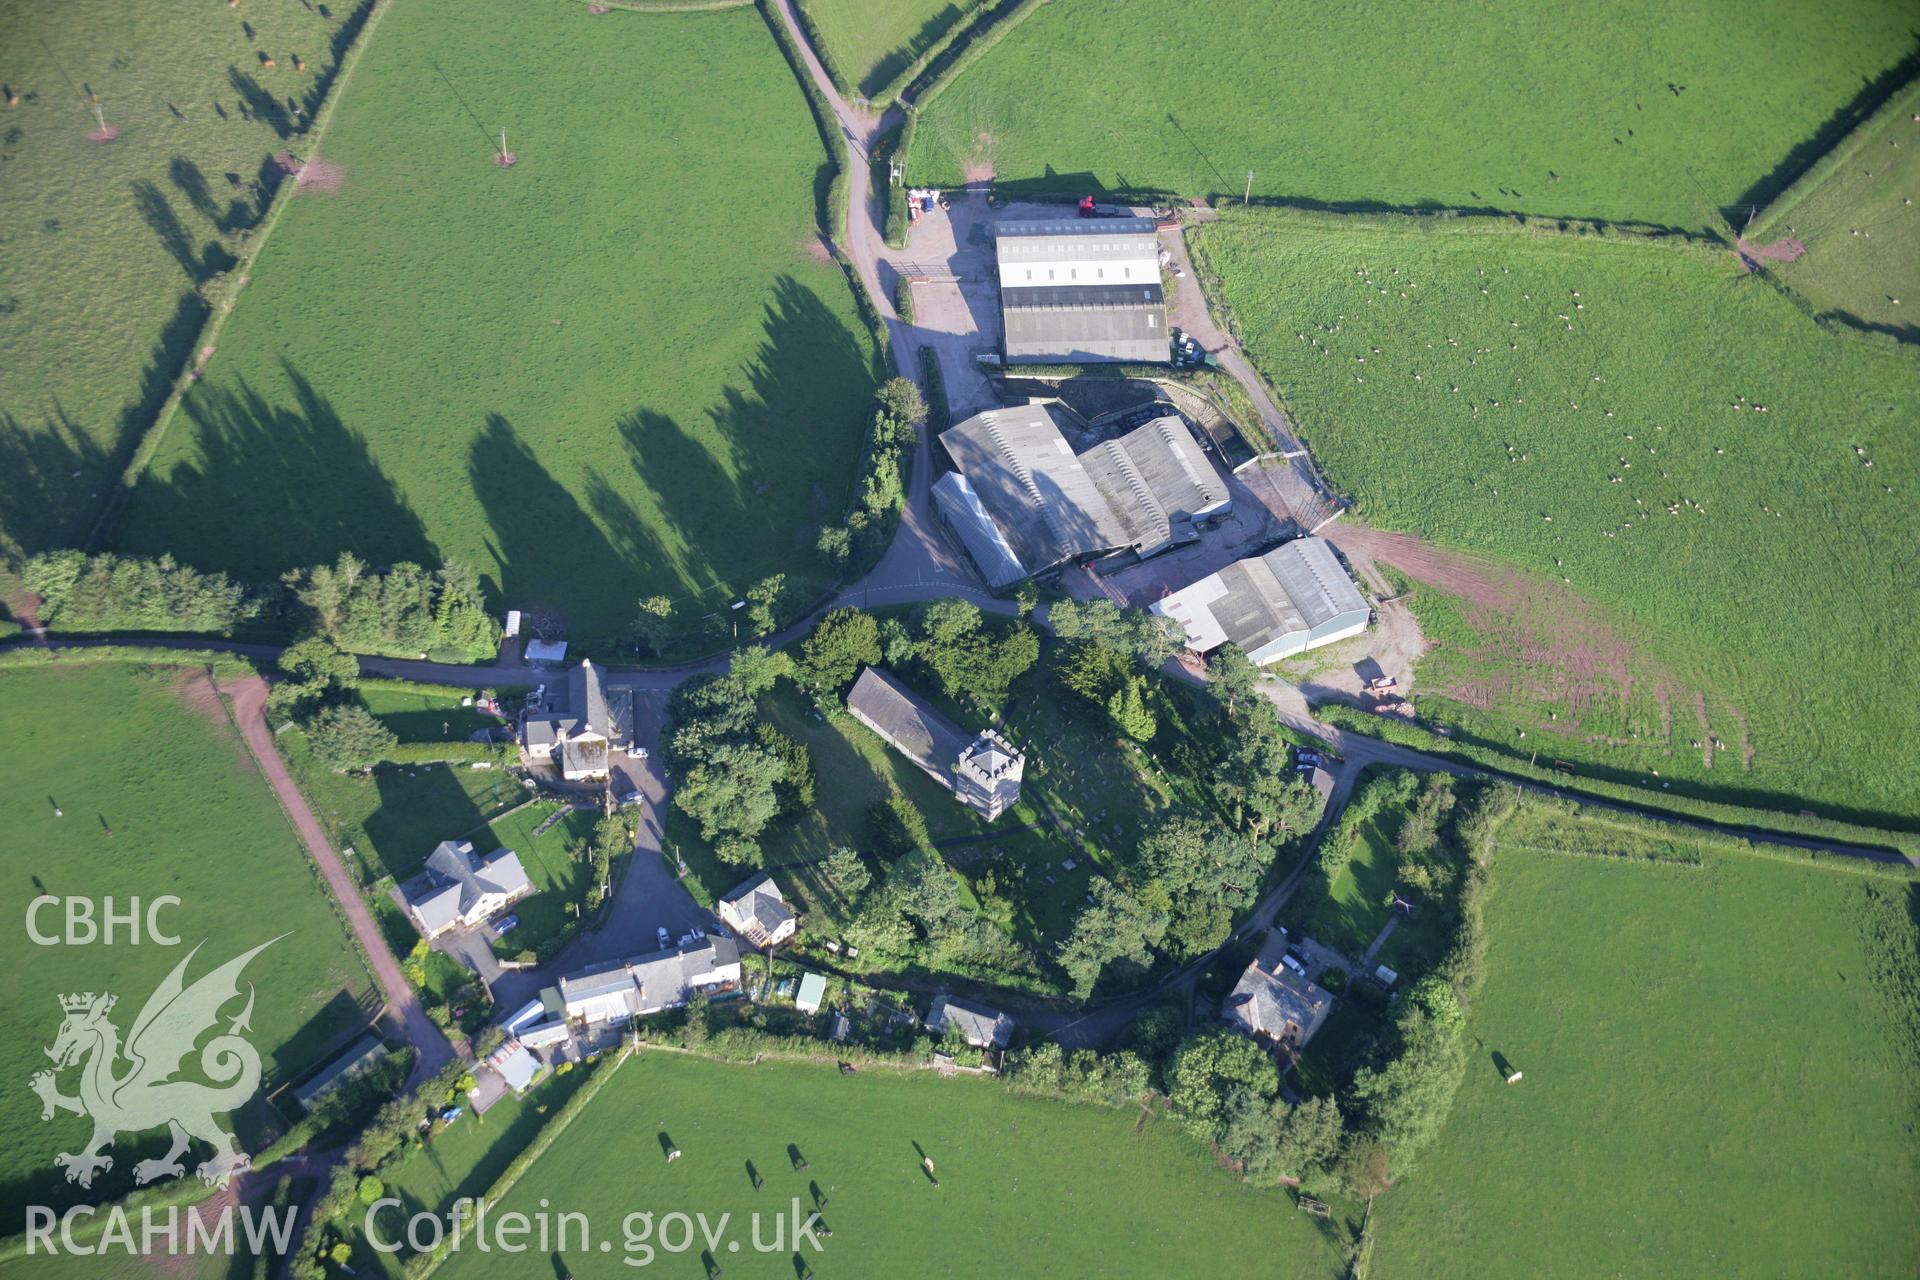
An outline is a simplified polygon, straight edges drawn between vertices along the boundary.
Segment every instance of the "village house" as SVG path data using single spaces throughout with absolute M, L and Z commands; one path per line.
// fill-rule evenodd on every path
M 549 1029 L 556 1023 L 620 1026 L 639 1017 L 679 1007 L 697 995 L 724 997 L 738 994 L 742 986 L 739 950 L 733 939 L 704 936 L 695 941 L 592 968 L 559 979 L 555 986 L 542 991 L 537 1012 L 532 1005 L 509 1022 L 528 1025 L 518 1032 L 522 1044 L 560 1038 Z
M 952 1029 L 957 1029 L 964 1040 L 972 1047 L 983 1049 L 1005 1049 L 1010 1042 L 1016 1024 L 1011 1018 L 991 1008 L 955 997 L 941 995 L 934 999 L 925 1021 L 927 1029 L 942 1038 Z
M 1265 1045 L 1295 1050 L 1303 1049 L 1324 1023 L 1332 1008 L 1333 996 L 1291 968 L 1284 959 L 1284 940 L 1273 958 L 1268 960 L 1269 947 L 1250 964 L 1223 1003 L 1221 1013 L 1228 1026 Z
M 777 884 L 767 875 L 763 874 L 735 888 L 717 902 L 717 913 L 723 923 L 751 946 L 760 949 L 775 946 L 792 936 L 797 927 L 797 919 Z
M 990 728 L 971 737 L 920 700 L 886 673 L 865 667 L 846 698 L 850 713 L 989 822 L 1019 802 L 1025 757 L 1002 736 Z
M 631 690 L 607 688 L 600 669 L 587 659 L 567 673 L 565 681 L 546 685 L 526 713 L 522 723 L 521 744 L 529 762 L 555 765 L 566 781 L 602 781 L 610 776 L 610 753 L 632 748 L 633 719 Z
M 530 880 L 516 852 L 502 848 L 483 858 L 476 857 L 473 845 L 466 841 L 443 841 L 428 857 L 425 871 L 401 890 L 411 917 L 426 939 L 432 939 L 457 927 L 474 927 L 534 891 Z

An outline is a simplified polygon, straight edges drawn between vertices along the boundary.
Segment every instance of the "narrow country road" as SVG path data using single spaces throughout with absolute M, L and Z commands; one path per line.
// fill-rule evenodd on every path
M 391 951 L 365 900 L 279 756 L 265 714 L 268 685 L 258 676 L 219 685 L 218 690 L 230 700 L 231 714 L 257 764 L 315 862 L 367 958 L 383 996 L 386 1011 L 416 1051 L 409 1088 L 439 1071 L 455 1054 L 441 1029 L 429 1019 Z

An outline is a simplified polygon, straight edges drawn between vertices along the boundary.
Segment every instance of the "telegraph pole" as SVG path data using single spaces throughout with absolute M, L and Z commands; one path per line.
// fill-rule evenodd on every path
M 1254 176 L 1254 171 L 1250 168 L 1247 173 L 1247 182 L 1245 194 L 1243 196 L 1243 208 L 1250 202 L 1250 194 L 1251 186 Z

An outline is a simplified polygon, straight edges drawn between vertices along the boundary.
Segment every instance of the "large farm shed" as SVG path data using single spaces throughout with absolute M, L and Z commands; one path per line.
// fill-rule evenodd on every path
M 1051 404 L 1033 404 L 987 411 L 952 427 L 939 437 L 957 468 L 934 483 L 935 500 L 991 587 L 998 589 L 1062 563 L 1129 549 L 1144 558 L 1197 537 L 1196 523 L 1231 510 L 1227 488 L 1181 418 L 1168 415 L 1076 455 L 1063 433 Z
M 1008 363 L 1165 363 L 1171 358 L 1155 225 L 1151 220 L 1135 218 L 1097 219 L 1001 222 L 995 226 L 1005 357 Z
M 1261 555 L 1240 560 L 1152 604 L 1152 611 L 1178 620 L 1186 630 L 1190 647 L 1203 654 L 1230 642 L 1242 649 L 1255 663 L 1263 665 L 1364 631 L 1371 615 L 1369 606 L 1324 539 L 1302 537 Z

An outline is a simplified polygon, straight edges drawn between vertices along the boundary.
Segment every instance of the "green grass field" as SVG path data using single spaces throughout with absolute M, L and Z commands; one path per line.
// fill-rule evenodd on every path
M 1263 1275 L 1326 1277 L 1340 1272 L 1341 1256 L 1284 1198 L 1240 1185 L 1165 1116 L 1016 1097 L 990 1081 L 870 1069 L 845 1077 L 829 1066 L 768 1062 L 751 1068 L 655 1052 L 626 1063 L 570 1129 L 532 1167 L 497 1209 L 587 1213 L 596 1246 L 543 1250 L 537 1268 L 583 1278 L 629 1274 L 622 1221 L 631 1213 L 651 1213 L 656 1234 L 670 1212 L 732 1217 L 714 1256 L 729 1277 L 795 1277 L 793 1241 L 763 1253 L 755 1250 L 751 1215 L 761 1213 L 761 1242 L 773 1244 L 773 1214 L 789 1214 L 795 1197 L 810 1209 L 812 1183 L 829 1199 L 821 1218 L 833 1233 L 803 1259 L 818 1275 L 975 1275 L 985 1270 L 1118 1277 L 1242 1272 L 1255 1258 Z M 701 1242 L 680 1257 L 659 1248 L 678 1237 L 676 1227 L 653 1237 L 654 1265 L 676 1274 L 699 1275 Z M 465 1249 L 446 1264 L 449 1279 L 498 1274 L 499 1257 Z M 670 1165 L 662 1156 L 662 1132 L 684 1153 Z M 936 1162 L 937 1189 L 920 1169 L 921 1152 Z M 789 1143 L 806 1158 L 807 1170 L 792 1168 Z M 746 1166 L 750 1160 L 765 1182 L 756 1192 Z
M 887 85 L 928 48 L 968 16 L 965 11 L 978 3 L 962 4 L 944 0 L 807 0 L 806 10 L 825 43 L 836 68 L 858 92 L 871 95 Z
M 1919 531 L 1920 449 L 1906 425 L 1920 417 L 1920 367 L 1896 353 L 1822 331 L 1762 279 L 1742 273 L 1730 253 L 1671 244 L 1533 232 L 1479 219 L 1412 227 L 1408 220 L 1255 213 L 1203 227 L 1193 236 L 1265 377 L 1279 389 L 1334 486 L 1354 499 L 1364 521 L 1492 559 L 1474 571 L 1496 589 L 1476 605 L 1423 589 L 1414 598 L 1423 625 L 1442 645 L 1421 666 L 1419 709 L 1506 753 L 1568 759 L 1582 770 L 1749 804 L 1908 825 L 1920 815 L 1920 784 L 1907 762 L 1901 692 L 1920 687 L 1920 667 L 1899 636 L 1914 586 L 1909 551 Z
M 1915 47 L 1911 10 L 1895 0 L 1861 0 L 1839 12 L 1801 0 L 1760 11 L 1725 0 L 1696 0 L 1677 6 L 1641 0 L 1543 18 L 1523 0 L 1330 6 L 1293 0 L 1252 9 L 1221 0 L 1166 6 L 1139 0 L 1066 0 L 1042 7 L 926 107 L 910 169 L 915 179 L 950 184 L 985 167 L 1015 191 L 1145 190 L 1241 196 L 1251 169 L 1255 195 L 1316 201 L 1488 208 L 1702 226 L 1712 206 L 1765 201 L 1771 173 L 1802 143 L 1825 151 L 1823 125 Z
M 476 731 L 497 729 L 503 726 L 503 721 L 473 706 L 461 706 L 462 699 L 471 696 L 462 692 L 395 681 L 365 681 L 360 686 L 360 696 L 370 711 L 395 732 L 401 743 L 465 741 Z M 512 705 L 512 699 L 503 699 L 503 706 Z
M 589 16 L 585 7 L 413 0 L 387 14 L 339 103 L 324 155 L 338 189 L 303 188 L 254 270 L 205 381 L 195 389 L 131 502 L 117 544 L 259 579 L 351 549 L 372 561 L 460 559 L 476 565 L 498 603 L 559 610 L 580 640 L 623 633 L 640 593 L 670 594 L 687 619 L 768 573 L 825 574 L 816 532 L 844 515 L 875 386 L 874 352 L 843 275 L 818 246 L 814 209 L 828 172 L 805 100 L 757 11 Z M 519 162 L 505 171 L 493 164 L 500 127 Z
M 0 1111 L 0 1194 L 10 1215 L 24 1202 L 62 1206 L 78 1196 L 51 1163 L 55 1152 L 79 1150 L 90 1124 L 69 1113 L 43 1124 L 39 1099 L 25 1087 L 61 1025 L 60 994 L 109 991 L 120 997 L 112 1019 L 125 1035 L 154 987 L 196 946 L 204 947 L 188 971 L 189 981 L 260 942 L 287 934 L 252 961 L 242 980 L 257 989 L 251 1041 L 261 1053 L 266 1092 L 297 1080 L 368 1021 L 378 1002 L 365 967 L 276 801 L 216 701 L 183 701 L 181 671 L 103 665 L 0 674 L 0 721 L 8 738 L 9 785 L 0 796 L 0 824 L 8 833 L 0 858 L 22 907 L 38 893 L 114 901 L 122 912 L 131 898 L 180 897 L 159 919 L 180 946 L 127 943 L 38 947 L 16 933 L 6 1007 L 14 1035 L 0 1065 L 11 1082 Z M 112 1171 L 95 1179 L 90 1202 L 126 1192 L 136 1159 L 167 1145 L 161 1132 L 119 1140 Z M 274 1122 L 262 1103 L 235 1117 L 244 1146 L 253 1151 Z M 40 913 L 41 932 L 60 933 L 59 907 Z M 66 1072 L 61 1087 L 73 1093 L 74 1073 Z
M 1446 1129 L 1412 1175 L 1376 1204 L 1376 1276 L 1907 1275 L 1920 1248 L 1920 1157 L 1912 1122 L 1920 1090 L 1915 1026 L 1894 1023 L 1896 1002 L 1876 976 L 1899 949 L 1906 953 L 1906 1009 L 1912 1013 L 1916 906 L 1913 887 L 1708 850 L 1699 869 L 1528 851 L 1502 846 L 1496 854 L 1488 910 L 1488 979 L 1469 1016 L 1469 1070 Z M 1520 1085 L 1505 1085 L 1493 1054 L 1525 1073 Z
M 350 0 L 323 7 L 276 2 L 236 11 L 215 3 L 128 8 L 107 0 L 82 0 L 57 6 L 9 0 L 1 4 L 0 97 L 19 95 L 19 106 L 0 109 L 0 548 L 37 550 L 84 539 L 130 450 L 186 362 L 205 311 L 195 287 L 230 260 L 235 234 L 258 220 L 269 156 L 298 143 L 290 100 L 306 112 L 333 63 L 333 45 L 359 8 Z M 106 142 L 90 140 L 99 123 L 89 93 L 118 137 Z
M 438 842 L 477 833 L 498 816 L 526 799 L 526 791 L 498 770 L 473 770 L 461 765 L 380 766 L 369 775 L 332 773 L 313 760 L 305 742 L 290 733 L 281 738 L 283 752 L 310 805 L 340 843 L 352 849 L 369 879 L 389 874 L 401 881 L 418 872 Z
M 1910 344 L 1920 340 L 1920 218 L 1920 117 L 1920 87 L 1887 104 L 1846 147 L 1846 155 L 1806 195 L 1775 216 L 1752 238 L 1761 245 L 1774 236 L 1804 244 L 1806 255 L 1796 260 L 1770 262 L 1768 267 L 1815 308 L 1863 329 L 1888 333 Z
M 530 806 L 491 824 L 484 838 L 474 837 L 475 849 L 510 848 L 518 853 L 535 891 L 511 909 L 522 923 L 501 940 L 497 949 L 510 956 L 521 950 L 537 950 L 541 942 L 561 933 L 574 918 L 573 909 L 583 902 L 593 880 L 591 861 L 584 855 L 577 859 L 569 856 L 569 850 L 589 845 L 599 814 L 590 810 L 575 810 L 536 837 L 534 833 L 549 816 L 544 806 Z

